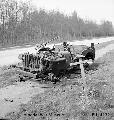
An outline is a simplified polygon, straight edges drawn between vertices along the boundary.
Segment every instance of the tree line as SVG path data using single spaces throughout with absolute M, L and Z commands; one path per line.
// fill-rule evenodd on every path
M 85 20 L 79 17 L 75 11 L 69 16 L 66 15 L 61 13 L 62 12 L 52 10 L 47 12 L 46 10 L 42 9 L 38 10 L 29 3 L 19 2 L 18 2 L 14 0 L 1 0 L 0 3 L 0 46 L 3 47 L 19 45 L 32 44 L 38 43 L 45 42 L 56 37 L 57 37 L 56 42 L 77 39 L 89 38 L 98 37 L 113 36 L 114 34 L 114 29 L 111 21 L 103 21 L 99 26 L 96 22 L 89 20 Z

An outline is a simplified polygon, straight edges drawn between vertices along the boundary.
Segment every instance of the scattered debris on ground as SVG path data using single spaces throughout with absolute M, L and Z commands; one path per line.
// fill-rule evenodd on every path
M 14 120 L 26 120 L 24 119 L 30 120 L 34 119 L 42 120 L 46 120 L 48 119 L 53 120 L 57 119 L 57 120 L 61 119 L 62 120 L 93 120 L 98 118 L 101 119 L 112 120 L 114 116 L 114 64 L 114 51 L 111 52 L 109 52 L 101 58 L 95 61 L 95 63 L 90 66 L 89 67 L 85 72 L 86 72 L 86 77 L 88 89 L 88 101 L 86 101 L 85 96 L 82 89 L 82 80 L 80 76 L 75 76 L 75 74 L 71 74 L 69 78 L 68 77 L 64 77 L 61 81 L 56 84 L 49 84 L 44 86 L 40 83 L 43 89 L 47 90 L 46 91 L 36 96 L 30 101 L 27 103 L 21 105 L 19 111 L 14 111 L 9 113 L 4 117 L 6 118 Z M 0 88 L 3 88 L 10 85 L 14 85 L 18 84 L 19 80 L 19 75 L 17 71 L 19 69 L 12 66 L 5 66 L 1 68 L 0 69 Z M 9 103 L 11 103 L 11 104 L 15 102 L 13 99 L 9 98 L 5 98 L 4 100 Z M 97 113 L 98 114 L 104 113 L 103 114 L 107 113 L 107 115 L 102 116 L 98 116 L 94 115 Z M 30 87 L 34 88 L 34 85 Z M 87 109 L 83 109 L 84 106 Z
M 107 53 L 106 55 L 99 59 L 94 63 L 94 65 L 90 66 L 89 71 L 86 71 L 86 77 L 88 89 L 88 101 L 85 101 L 85 96 L 82 89 L 81 84 L 81 78 L 73 78 L 71 79 L 64 78 L 64 80 L 56 85 L 53 86 L 48 89 L 43 93 L 39 94 L 32 99 L 31 101 L 26 104 L 22 104 L 19 112 L 14 112 L 16 111 L 7 114 L 5 118 L 8 118 L 14 120 L 26 120 L 24 119 L 31 120 L 48 120 L 46 119 L 53 120 L 60 120 L 58 119 L 65 120 L 92 120 L 96 119 L 105 120 L 112 120 L 114 116 L 114 81 L 113 83 L 114 75 L 114 51 Z M 86 105 L 85 109 L 82 109 L 84 105 L 85 107 Z M 65 79 L 66 79 L 66 83 L 65 84 Z

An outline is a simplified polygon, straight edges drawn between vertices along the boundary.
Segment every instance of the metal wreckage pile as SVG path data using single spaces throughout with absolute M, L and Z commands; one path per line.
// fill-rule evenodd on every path
M 20 81 L 27 77 L 31 78 L 35 78 L 37 79 L 39 78 L 47 80 L 54 82 L 56 82 L 60 77 L 61 76 L 67 74 L 69 70 L 74 69 L 75 69 L 75 73 L 76 71 L 77 66 L 79 66 L 80 62 L 81 59 L 83 63 L 87 64 L 87 61 L 86 60 L 92 59 L 93 62 L 95 58 L 95 53 L 94 42 L 93 44 L 92 42 L 90 47 L 84 46 L 80 46 L 81 50 L 80 54 L 78 48 L 78 53 L 74 48 L 74 47 L 68 44 L 66 43 L 68 42 L 63 42 L 63 43 L 60 47 L 60 44 L 58 47 L 54 45 L 52 49 L 48 47 L 47 48 L 47 43 L 36 46 L 36 51 L 37 51 L 35 55 L 34 54 L 26 53 L 19 55 L 19 59 L 23 60 L 22 61 L 22 68 L 21 66 L 22 73 L 20 77 Z M 85 60 L 86 62 L 84 62 Z

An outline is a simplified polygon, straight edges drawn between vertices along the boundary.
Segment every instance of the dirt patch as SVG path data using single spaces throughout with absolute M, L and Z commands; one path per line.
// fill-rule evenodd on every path
M 7 86 L 7 87 L 0 89 L 0 116 L 4 116 L 6 113 L 11 112 L 17 110 L 19 110 L 20 106 L 19 108 L 19 105 L 24 104 L 26 104 L 33 96 L 42 92 L 44 92 L 44 89 L 40 87 L 38 83 L 37 84 L 33 82 L 26 81 L 26 82 L 17 83 L 16 85 Z

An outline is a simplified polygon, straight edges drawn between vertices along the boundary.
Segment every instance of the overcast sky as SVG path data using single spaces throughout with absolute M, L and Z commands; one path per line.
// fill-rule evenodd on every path
M 107 20 L 112 21 L 112 22 L 114 26 L 114 0 L 29 0 L 35 5 L 39 8 L 44 8 L 48 10 L 52 10 L 52 9 L 61 11 L 66 14 L 70 14 L 71 13 L 75 10 L 80 17 L 83 18 L 93 20 L 99 23 L 99 22 L 103 20 Z M 27 0 L 22 0 L 25 1 Z

